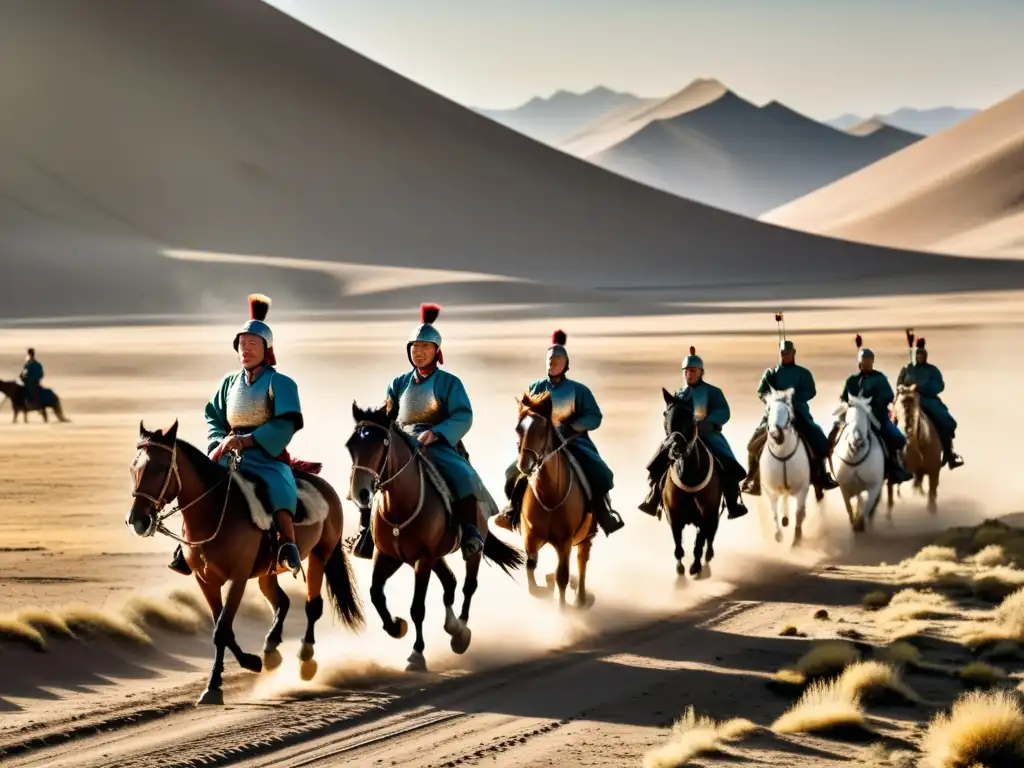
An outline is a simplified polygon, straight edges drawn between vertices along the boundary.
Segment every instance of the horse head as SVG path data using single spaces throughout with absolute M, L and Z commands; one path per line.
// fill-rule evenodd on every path
M 553 405 L 550 395 L 547 391 L 536 396 L 526 392 L 517 400 L 518 412 L 516 431 L 518 437 L 519 453 L 516 466 L 522 474 L 530 474 L 542 465 L 546 455 L 550 452 L 553 442 L 551 434 L 552 429 Z
M 872 425 L 877 426 L 877 422 L 871 411 L 871 398 L 854 395 L 850 395 L 848 404 L 843 413 L 843 418 L 848 430 L 851 447 L 855 453 L 863 449 L 869 442 Z
M 793 398 L 794 389 L 776 390 L 771 387 L 767 400 L 767 426 L 771 437 L 776 444 L 780 445 L 785 441 L 787 432 L 792 431 L 795 417 Z
M 896 402 L 908 415 L 916 412 L 920 402 L 920 395 L 917 383 L 913 383 L 908 385 L 901 384 L 897 386 L 896 395 Z
M 672 445 L 670 449 L 670 454 L 673 458 L 680 442 L 691 446 L 696 437 L 696 423 L 692 401 L 672 394 L 663 388 L 662 391 L 666 406 L 664 413 L 664 428 L 667 437 L 672 438 Z
M 133 502 L 126 518 L 126 525 L 132 528 L 137 536 L 150 537 L 156 532 L 159 514 L 168 502 L 172 501 L 181 492 L 181 481 L 177 464 L 177 420 L 165 433 L 160 430 L 148 431 L 140 420 L 140 430 L 136 456 L 130 468 L 133 481 Z
M 362 509 L 368 508 L 377 489 L 380 485 L 390 457 L 392 442 L 396 435 L 390 410 L 389 403 L 375 408 L 363 409 L 353 400 L 352 411 L 355 427 L 345 445 L 350 454 L 352 465 L 350 480 L 349 498 Z

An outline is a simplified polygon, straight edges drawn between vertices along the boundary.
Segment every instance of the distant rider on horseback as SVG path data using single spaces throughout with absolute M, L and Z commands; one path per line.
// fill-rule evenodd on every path
M 300 553 L 296 545 L 293 520 L 297 507 L 297 487 L 287 448 L 294 434 L 304 426 L 296 382 L 277 371 L 272 331 L 265 321 L 272 301 L 265 295 L 249 295 L 250 319 L 234 337 L 233 345 L 242 366 L 241 370 L 226 375 L 204 410 L 208 429 L 208 456 L 219 464 L 227 466 L 233 452 L 241 454 L 238 472 L 264 485 L 279 536 L 278 563 L 284 565 L 295 575 L 301 567 Z M 169 568 L 186 575 L 191 573 L 179 544 Z
M 897 386 L 917 384 L 921 409 L 926 413 L 938 432 L 943 448 L 943 460 L 951 470 L 963 465 L 963 459 L 953 451 L 953 441 L 957 423 L 939 397 L 944 388 L 944 381 L 940 370 L 935 365 L 928 363 L 928 355 L 924 338 L 918 338 L 916 342 L 915 361 L 902 368 L 897 379 Z M 912 340 L 912 332 L 908 330 L 908 342 Z
M 730 420 L 730 409 L 722 390 L 704 381 L 703 362 L 691 345 L 689 354 L 682 362 L 684 385 L 676 394 L 677 398 L 688 400 L 692 403 L 699 436 L 717 460 L 722 472 L 723 493 L 728 510 L 728 517 L 732 519 L 745 515 L 748 511 L 741 501 L 739 485 L 746 475 L 746 470 L 738 463 L 721 429 Z M 658 514 L 665 476 L 671 464 L 669 456 L 670 440 L 666 440 L 648 466 L 650 491 L 638 508 L 654 517 Z
M 622 519 L 611 507 L 608 495 L 613 486 L 613 473 L 600 455 L 589 433 L 601 426 L 603 415 L 591 390 L 583 384 L 568 378 L 569 358 L 565 345 L 567 338 L 563 331 L 559 330 L 552 335 L 552 344 L 547 351 L 548 376 L 529 385 L 529 393 L 534 396 L 547 392 L 551 395 L 553 424 L 561 438 L 566 441 L 566 449 L 579 464 L 590 487 L 594 514 L 598 524 L 607 536 L 624 526 Z M 506 472 L 505 493 L 511 501 L 495 520 L 495 524 L 509 531 L 518 527 L 522 501 L 527 485 L 527 477 L 521 475 L 514 461 Z
M 35 348 L 28 348 L 27 356 L 19 376 L 24 388 L 24 401 L 26 410 L 32 410 L 40 407 L 41 381 L 44 375 L 44 370 L 42 365 L 36 358 Z
M 895 396 L 886 376 L 881 372 L 874 369 L 874 354 L 872 350 L 862 346 L 862 338 L 859 334 L 854 338 L 858 349 L 858 363 L 859 373 L 851 375 L 846 380 L 839 399 L 848 403 L 851 395 L 871 398 L 871 410 L 880 427 L 877 433 L 887 449 L 887 476 L 891 482 L 899 484 L 913 478 L 907 471 L 903 463 L 902 450 L 906 443 L 906 439 L 891 420 L 889 414 L 889 406 L 893 403 Z M 829 447 L 834 446 L 842 424 L 837 420 L 834 424 L 829 436 Z
M 433 324 L 442 308 L 433 304 L 422 304 L 421 309 L 421 324 L 414 329 L 406 344 L 411 370 L 394 378 L 387 388 L 385 409 L 401 428 L 417 440 L 423 453 L 441 474 L 452 494 L 454 516 L 461 528 L 463 557 L 468 560 L 483 550 L 484 540 L 476 525 L 478 509 L 482 506 L 487 510 L 483 517 L 488 520 L 498 508 L 473 467 L 459 450 L 461 441 L 472 426 L 474 412 L 461 379 L 443 369 L 442 337 Z M 360 531 L 352 551 L 356 557 L 372 558 L 374 547 L 370 522 L 371 508 L 360 509 Z
M 796 348 L 793 342 L 787 339 L 780 342 L 780 362 L 776 367 L 766 369 L 761 378 L 757 391 L 758 398 L 764 403 L 771 389 L 779 390 L 793 389 L 792 402 L 795 414 L 794 427 L 809 450 L 813 485 L 822 491 L 838 487 L 825 466 L 828 455 L 828 440 L 823 431 L 814 421 L 808 404 L 816 395 L 816 386 L 812 373 L 795 362 Z M 753 495 L 760 495 L 760 457 L 766 443 L 768 415 L 766 411 L 748 444 L 748 474 L 741 491 Z

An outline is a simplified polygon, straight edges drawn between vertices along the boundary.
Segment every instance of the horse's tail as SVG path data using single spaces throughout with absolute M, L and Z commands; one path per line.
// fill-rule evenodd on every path
M 341 619 L 348 629 L 355 631 L 364 627 L 365 621 L 362 602 L 359 596 L 355 579 L 351 566 L 339 541 L 324 566 L 324 572 L 330 597 L 337 617 Z
M 492 534 L 487 534 L 483 552 L 485 558 L 497 564 L 507 575 L 512 576 L 511 571 L 521 568 L 525 562 L 525 556 L 524 552 L 507 544 Z

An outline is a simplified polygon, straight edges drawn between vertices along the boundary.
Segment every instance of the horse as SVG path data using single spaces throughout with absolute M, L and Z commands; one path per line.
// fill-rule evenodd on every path
M 933 514 L 937 508 L 936 499 L 940 471 L 943 465 L 942 458 L 942 445 L 937 431 L 931 420 L 921 407 L 917 384 L 897 385 L 896 408 L 897 419 L 904 424 L 907 441 L 903 454 L 906 468 L 914 477 L 913 489 L 916 493 L 924 494 L 923 483 L 924 477 L 928 475 L 929 481 L 927 508 Z M 891 511 L 893 504 L 893 482 L 888 484 L 888 506 Z
M 392 616 L 387 606 L 384 589 L 387 582 L 405 563 L 415 570 L 415 583 L 410 615 L 415 625 L 416 639 L 406 668 L 410 672 L 426 672 L 422 627 L 425 616 L 425 599 L 431 573 L 435 573 L 441 583 L 446 616 L 443 628 L 451 638 L 450 647 L 457 655 L 468 651 L 472 635 L 468 624 L 471 601 L 477 588 L 480 564 L 483 557 L 497 564 L 508 574 L 522 566 L 524 555 L 488 533 L 487 520 L 478 512 L 477 526 L 485 538 L 485 548 L 467 561 L 461 614 L 457 617 L 453 609 L 457 580 L 444 558 L 461 549 L 461 531 L 451 517 L 446 500 L 447 489 L 436 470 L 421 452 L 422 446 L 395 424 L 386 407 L 363 409 L 353 402 L 351 411 L 356 425 L 346 444 L 352 460 L 350 479 L 350 498 L 363 508 L 372 506 L 374 512 L 371 519 L 374 553 L 370 594 L 372 602 L 382 620 L 384 631 L 393 638 L 402 639 L 409 627 L 404 619 Z
M 689 569 L 690 576 L 701 576 L 703 571 L 701 560 L 706 545 L 707 576 L 710 576 L 710 563 L 714 556 L 714 539 L 717 532 L 723 499 L 721 471 L 710 450 L 701 438 L 691 402 L 679 398 L 662 388 L 666 408 L 664 415 L 664 430 L 670 443 L 668 456 L 672 463 L 668 469 L 668 479 L 663 485 L 661 502 L 671 527 L 675 545 L 676 571 L 679 576 L 686 576 L 682 535 L 684 526 L 690 524 L 698 528 L 693 552 L 694 560 Z
M 266 532 L 254 523 L 258 511 L 269 529 L 269 512 L 259 501 L 259 489 L 237 471 L 238 455 L 228 469 L 211 460 L 200 449 L 177 437 L 178 421 L 168 431 L 147 431 L 142 423 L 132 473 L 134 477 L 133 502 L 125 523 L 143 538 L 159 532 L 182 543 L 186 557 L 214 617 L 215 660 L 208 684 L 196 705 L 223 705 L 222 679 L 225 648 L 230 649 L 241 668 L 254 672 L 275 668 L 281 661 L 279 650 L 290 601 L 276 580 L 283 567 L 276 564 L 276 549 Z M 322 586 L 325 578 L 335 613 L 350 631 L 359 630 L 365 623 L 352 569 L 340 545 L 344 516 L 339 496 L 324 479 L 293 469 L 299 488 L 299 508 L 295 523 L 296 543 L 304 560 L 308 557 L 306 631 L 299 653 L 301 677 L 308 682 L 316 673 L 314 626 L 323 613 Z M 240 649 L 231 627 L 249 580 L 257 577 L 260 589 L 274 611 L 274 621 L 265 639 L 263 659 Z M 168 530 L 162 521 L 179 511 L 183 520 L 181 537 Z M 165 513 L 165 506 L 176 499 L 179 506 Z M 222 586 L 229 585 L 226 603 L 222 601 Z
M 806 445 L 795 429 L 795 412 L 792 401 L 793 388 L 780 391 L 770 389 L 767 399 L 767 440 L 760 459 L 761 485 L 773 515 L 776 542 L 782 541 L 782 532 L 779 526 L 780 512 L 782 527 L 788 527 L 788 503 L 791 498 L 796 503 L 796 519 L 793 546 L 797 546 L 802 539 L 802 527 L 806 513 L 806 500 L 810 485 L 810 460 Z
M 39 393 L 38 404 L 34 404 L 30 407 L 26 404 L 24 386 L 16 381 L 10 381 L 0 380 L 0 392 L 10 400 L 13 412 L 13 423 L 16 423 L 19 413 L 23 415 L 23 422 L 27 424 L 27 418 L 29 411 L 39 411 L 43 418 L 44 422 L 48 423 L 47 408 L 51 408 L 59 421 L 63 423 L 69 421 L 63 411 L 60 399 L 51 389 L 39 387 Z
M 518 417 L 516 428 L 519 444 L 517 467 L 520 473 L 528 477 L 528 486 L 522 498 L 522 523 L 530 593 L 536 596 L 550 596 L 555 588 L 550 583 L 547 590 L 537 586 L 535 575 L 539 550 L 547 544 L 556 550 L 558 559 L 554 580 L 558 587 L 560 607 L 566 608 L 565 592 L 570 583 L 570 554 L 576 546 L 578 575 L 576 606 L 585 608 L 593 605 L 593 595 L 586 590 L 586 571 L 597 528 L 593 513 L 588 510 L 586 495 L 566 450 L 572 438 L 564 440 L 553 426 L 551 394 L 546 392 L 535 397 L 525 393 L 518 402 Z
M 871 398 L 851 395 L 848 403 L 841 402 L 833 414 L 842 420 L 841 429 L 837 436 L 830 455 L 833 471 L 845 504 L 854 532 L 865 531 L 865 519 L 873 519 L 880 497 L 885 477 L 885 460 L 884 449 L 880 439 L 872 429 L 879 426 L 870 408 Z M 851 502 L 854 497 L 857 502 L 856 515 Z

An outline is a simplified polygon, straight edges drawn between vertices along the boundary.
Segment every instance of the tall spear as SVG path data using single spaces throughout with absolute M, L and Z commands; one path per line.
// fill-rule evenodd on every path
M 785 340 L 786 336 L 785 334 L 784 317 L 783 313 L 780 312 L 775 314 L 775 321 L 777 322 L 779 337 L 779 345 L 781 351 L 782 344 Z
M 906 337 L 908 345 L 909 364 L 914 364 L 915 360 L 914 351 L 914 345 L 915 337 L 913 329 L 908 328 L 906 331 Z

